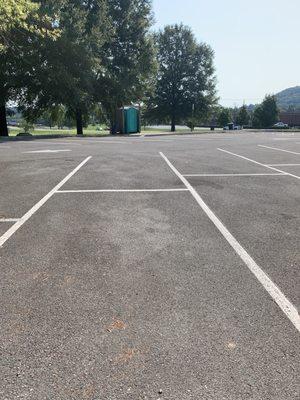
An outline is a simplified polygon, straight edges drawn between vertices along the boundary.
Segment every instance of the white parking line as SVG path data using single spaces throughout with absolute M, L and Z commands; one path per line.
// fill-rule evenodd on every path
M 106 189 L 100 190 L 94 189 L 88 190 L 64 190 L 58 191 L 55 193 L 128 193 L 157 192 L 179 192 L 186 191 L 189 189 L 183 188 L 176 188 L 174 189 L 123 189 L 110 189 L 104 190 Z
M 288 137 L 286 138 L 276 138 L 272 139 L 275 141 L 279 141 L 294 140 L 298 140 L 300 139 L 296 137 L 290 138 L 292 137 Z
M 298 163 L 294 164 L 267 164 L 265 165 L 273 167 L 280 166 L 300 166 L 300 163 L 296 164 Z
M 145 138 L 141 138 L 139 142 L 139 143 L 152 142 L 172 142 L 175 140 L 173 139 L 167 139 L 169 138 L 161 139 L 153 139 Z
M 260 147 L 270 149 L 272 150 L 285 152 L 297 155 L 300 155 L 300 153 L 299 152 L 295 152 L 282 149 L 268 146 L 262 145 L 258 145 L 258 147 Z
M 55 194 L 73 175 L 91 159 L 91 155 L 83 161 L 71 172 L 58 184 L 46 195 L 28 211 L 28 212 L 0 237 L 0 247 L 2 247 L 5 242 L 28 220 Z
M 56 150 L 47 149 L 43 150 L 39 150 L 31 151 L 22 152 L 22 154 L 27 154 L 44 153 L 55 153 L 64 152 L 68 152 L 72 151 L 68 149 L 60 150 Z
M 83 143 L 97 143 L 114 144 L 131 144 L 131 142 L 122 141 L 112 140 L 114 139 L 102 140 L 90 140 L 80 139 L 79 141 Z
M 282 173 L 289 176 L 293 177 L 297 179 L 300 179 L 300 177 L 298 176 L 276 168 L 270 166 L 266 164 L 263 164 L 259 162 L 246 157 L 220 148 L 218 148 L 218 150 L 232 155 L 240 158 L 245 160 L 256 164 L 272 170 Z
M 20 220 L 19 218 L 0 218 L 0 222 L 16 222 Z
M 262 285 L 285 314 L 290 320 L 300 333 L 300 317 L 298 311 L 294 305 L 293 305 L 279 288 L 257 264 L 242 246 L 228 230 L 218 217 L 217 217 L 187 180 L 173 165 L 164 154 L 160 152 L 160 154 L 167 164 L 175 174 L 183 183 L 190 192 L 198 204 L 217 228 L 231 246 Z
M 56 142 L 50 141 L 46 141 L 43 139 L 36 140 L 38 139 L 34 140 L 26 141 L 17 141 L 14 143 L 20 144 L 39 145 L 43 145 L 45 144 L 50 145 L 48 144 L 55 145 L 68 145 L 72 144 L 73 145 L 80 146 L 80 144 L 78 143 L 74 143 L 74 141 L 64 142 L 59 142 L 61 141 Z
M 234 174 L 185 174 L 182 176 L 189 177 L 240 177 L 255 176 L 253 177 L 260 176 L 284 176 L 287 174 L 283 173 L 267 173 L 241 174 L 236 174 L 232 173 Z

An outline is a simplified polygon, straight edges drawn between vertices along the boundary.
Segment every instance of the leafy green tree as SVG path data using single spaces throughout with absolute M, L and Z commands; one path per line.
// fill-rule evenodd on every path
M 65 106 L 61 105 L 57 105 L 47 110 L 42 114 L 42 118 L 46 124 L 50 127 L 50 130 L 53 126 L 57 125 L 58 128 L 63 128 L 65 122 L 66 116 L 66 110 Z
M 279 112 L 277 105 L 276 97 L 273 95 L 267 95 L 262 103 L 255 108 L 253 115 L 253 126 L 256 128 L 269 128 L 273 126 L 278 120 Z
M 221 108 L 221 109 L 218 116 L 217 121 L 219 126 L 223 127 L 225 126 L 232 121 L 232 117 L 229 109 L 227 108 Z
M 105 55 L 103 46 L 105 42 L 109 40 L 113 31 L 112 24 L 108 14 L 108 8 L 105 0 L 70 0 L 66 2 L 62 0 L 49 0 L 42 2 L 45 10 L 51 9 L 52 13 L 58 15 L 57 22 L 57 27 L 60 31 L 60 36 L 56 41 L 46 40 L 37 43 L 35 53 L 33 53 L 31 63 L 36 66 L 28 79 L 28 86 L 23 91 L 20 101 L 26 115 L 34 118 L 44 110 L 63 104 L 76 121 L 77 134 L 83 134 L 83 128 L 96 94 L 96 85 L 98 77 L 104 73 L 103 62 Z
M 30 74 L 35 65 L 30 62 L 30 54 L 34 48 L 34 42 L 43 40 L 54 41 L 59 35 L 59 29 L 56 28 L 54 23 L 55 17 L 42 12 L 39 4 L 30 1 L 20 0 L 2 0 L 0 4 L 0 136 L 8 136 L 6 116 L 6 105 L 9 100 L 16 99 L 17 95 L 22 91 Z
M 157 56 L 159 67 L 158 78 L 154 95 L 150 97 L 148 104 L 150 112 L 160 120 L 167 118 L 171 123 L 171 131 L 175 131 L 177 122 L 185 122 L 193 118 L 201 119 L 208 111 L 210 106 L 214 104 L 216 100 L 215 93 L 215 81 L 213 59 L 214 54 L 211 48 L 207 44 L 203 43 L 198 44 L 190 28 L 178 24 L 167 26 L 155 36 L 158 52 Z
M 236 121 L 237 124 L 243 126 L 248 125 L 249 123 L 250 118 L 246 105 L 243 105 L 239 110 Z
M 108 8 L 108 14 L 113 23 L 114 31 L 110 39 L 104 44 L 103 73 L 98 75 L 97 94 L 95 100 L 101 103 L 110 121 L 112 130 L 114 130 L 115 118 L 117 108 L 134 103 L 141 103 L 144 99 L 145 95 L 151 86 L 153 76 L 156 71 L 156 64 L 154 54 L 154 46 L 152 38 L 149 32 L 152 23 L 151 0 L 107 0 Z
M 59 33 L 58 29 L 53 29 L 53 20 L 46 14 L 40 15 L 40 3 L 28 0 L 1 0 L 0 5 L 0 51 L 3 51 L 12 44 L 13 34 L 16 29 L 21 29 L 25 32 L 32 32 L 37 33 L 42 36 L 49 36 L 56 37 Z

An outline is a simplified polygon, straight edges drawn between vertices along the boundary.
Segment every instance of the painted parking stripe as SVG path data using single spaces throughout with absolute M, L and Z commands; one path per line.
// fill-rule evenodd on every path
M 264 167 L 270 169 L 284 174 L 295 178 L 298 179 L 300 179 L 300 177 L 298 176 L 287 172 L 274 167 L 268 166 L 270 165 L 260 163 L 260 162 L 253 160 L 244 156 L 231 152 L 224 149 L 218 148 L 218 150 L 229 154 L 240 158 L 253 163 Z
M 297 155 L 300 155 L 300 153 L 299 152 L 295 152 L 291 151 L 278 148 L 268 146 L 262 145 L 258 145 L 258 147 L 260 147 L 273 150 L 278 151 L 286 152 L 289 153 Z
M 283 166 L 300 166 L 300 163 L 296 164 L 298 163 L 294 164 L 268 164 L 266 165 L 272 167 Z
M 179 192 L 188 191 L 188 189 L 184 188 L 177 188 L 173 189 L 122 189 L 109 189 L 105 190 L 105 189 L 77 190 L 65 190 L 57 191 L 57 193 L 109 193 L 129 193 L 158 192 Z
M 265 289 L 300 333 L 300 317 L 297 309 L 288 299 L 280 289 L 258 265 L 242 246 L 229 231 L 217 216 L 212 211 L 193 187 L 187 180 L 174 166 L 162 152 L 160 154 L 167 164 L 175 174 L 183 183 L 190 192 L 201 208 L 213 223 L 249 269 L 255 276 Z
M 2 247 L 5 242 L 27 221 L 54 195 L 69 179 L 79 171 L 79 169 L 83 167 L 91 158 L 91 155 L 84 160 L 72 171 L 60 182 L 46 195 L 28 211 L 28 212 L 0 237 L 0 247 Z
M 45 145 L 43 144 L 52 145 L 73 145 L 80 146 L 80 144 L 78 143 L 74 143 L 74 141 L 63 142 L 59 141 L 57 142 L 51 141 L 47 141 L 43 139 L 34 139 L 36 140 L 22 141 L 16 141 L 17 144 L 26 145 L 24 144 L 33 145 Z
M 254 177 L 259 176 L 257 177 L 264 176 L 284 176 L 287 174 L 283 173 L 268 173 L 240 174 L 236 174 L 232 173 L 234 174 L 185 174 L 182 176 L 189 177 L 245 177 L 252 176 Z
M 0 222 L 16 222 L 20 220 L 19 218 L 0 218 Z
M 40 150 L 30 151 L 22 152 L 22 154 L 33 154 L 38 153 L 36 154 L 41 153 L 57 153 L 64 152 L 68 152 L 72 151 L 68 149 L 58 150 L 44 149 L 46 150 Z

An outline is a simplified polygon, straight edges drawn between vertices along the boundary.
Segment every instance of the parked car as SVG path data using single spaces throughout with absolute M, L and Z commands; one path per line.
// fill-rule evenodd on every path
M 282 122 L 279 122 L 273 125 L 275 126 L 272 127 L 277 128 L 288 128 L 288 124 L 286 124 Z
M 230 123 L 222 128 L 224 129 L 222 130 L 239 130 L 244 129 L 241 126 L 237 125 L 233 124 L 235 123 Z

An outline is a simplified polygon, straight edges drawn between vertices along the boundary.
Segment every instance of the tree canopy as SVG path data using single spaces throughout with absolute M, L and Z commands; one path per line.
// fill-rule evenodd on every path
M 214 54 L 210 46 L 204 43 L 197 43 L 191 29 L 182 25 L 177 25 L 167 26 L 155 36 L 157 48 L 157 57 L 159 69 L 155 93 L 150 99 L 149 113 L 156 117 L 168 119 L 171 123 L 171 130 L 175 131 L 175 125 L 180 122 L 186 122 L 190 119 L 196 117 L 201 118 L 216 101 L 215 92 L 215 81 L 213 59 Z
M 212 105 L 216 104 L 214 67 L 213 62 L 214 55 L 212 50 L 206 43 L 198 43 L 190 29 L 182 25 L 167 26 L 164 30 L 154 34 L 150 31 L 153 21 L 151 0 L 37 0 L 2 0 L 0 7 L 0 135 L 7 135 L 6 106 L 9 101 L 16 103 L 27 121 L 34 121 L 43 114 L 48 121 L 62 121 L 61 110 L 70 118 L 76 121 L 78 135 L 82 134 L 84 125 L 97 107 L 110 121 L 112 131 L 117 107 L 133 104 L 139 104 L 153 116 L 172 123 L 173 131 L 176 123 L 184 122 L 193 128 L 196 123 L 207 115 Z
M 112 30 L 112 25 L 108 13 L 107 3 L 103 0 L 92 0 L 88 2 L 84 1 L 71 0 L 67 2 L 48 1 L 43 7 L 51 8 L 58 16 L 57 25 L 61 32 L 59 38 L 54 42 L 47 38 L 38 41 L 32 54 L 33 58 L 32 64 L 36 65 L 25 88 L 22 93 L 20 103 L 28 116 L 36 116 L 47 108 L 59 105 L 65 105 L 77 121 L 77 133 L 82 135 L 84 119 L 93 102 L 96 82 L 98 75 L 102 73 L 103 65 L 103 44 L 109 40 Z
M 145 98 L 145 94 L 151 85 L 151 78 L 156 70 L 156 66 L 153 40 L 149 33 L 149 30 L 153 22 L 151 8 L 151 0 L 107 0 L 108 8 L 108 13 L 112 21 L 113 27 L 113 32 L 110 40 L 105 43 L 103 49 L 106 56 L 103 61 L 103 72 L 99 75 L 97 83 L 97 98 L 103 105 L 113 126 L 116 108 L 134 102 L 142 102 Z
M 222 127 L 226 126 L 228 123 L 232 122 L 232 116 L 230 111 L 228 108 L 224 108 L 222 107 L 219 112 L 218 117 L 218 125 Z
M 244 126 L 249 124 L 250 118 L 247 108 L 244 104 L 239 110 L 238 113 L 237 117 L 236 122 L 238 125 Z
M 278 120 L 279 111 L 277 106 L 276 97 L 273 95 L 267 95 L 262 103 L 255 108 L 253 115 L 253 126 L 256 128 L 269 128 L 273 126 Z

